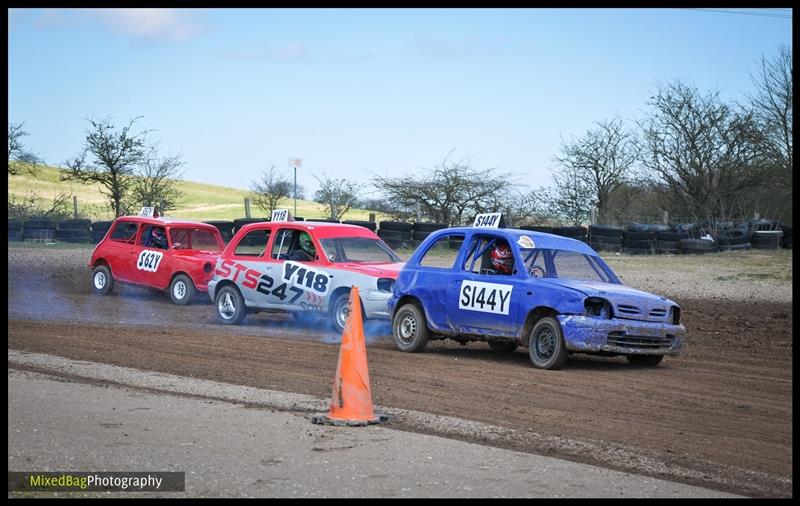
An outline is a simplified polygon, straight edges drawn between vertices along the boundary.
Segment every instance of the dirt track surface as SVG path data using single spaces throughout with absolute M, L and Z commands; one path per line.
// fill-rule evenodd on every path
M 690 477 L 673 476 L 661 469 L 644 466 L 636 472 L 750 496 L 789 498 L 792 494 L 792 304 L 675 298 L 684 308 L 687 341 L 681 356 L 667 358 L 657 368 L 636 368 L 621 358 L 600 358 L 576 355 L 560 372 L 532 369 L 525 349 L 505 354 L 493 352 L 483 343 L 432 342 L 423 354 L 403 354 L 392 347 L 387 324 L 370 324 L 367 329 L 371 386 L 376 404 L 461 418 L 509 428 L 582 441 L 602 441 L 606 447 L 635 448 L 645 455 L 697 471 Z M 8 347 L 235 384 L 329 397 L 338 354 L 337 337 L 325 323 L 298 325 L 282 314 L 251 314 L 242 328 L 217 325 L 211 305 L 202 300 L 188 307 L 174 307 L 162 293 L 120 286 L 107 298 L 90 295 L 88 270 L 82 265 L 48 265 L 9 258 Z M 522 440 L 501 443 L 508 448 L 631 470 L 631 462 L 598 461 L 590 455 Z M 449 434 L 397 421 L 397 429 Z M 467 439 L 480 443 L 488 439 L 475 433 Z

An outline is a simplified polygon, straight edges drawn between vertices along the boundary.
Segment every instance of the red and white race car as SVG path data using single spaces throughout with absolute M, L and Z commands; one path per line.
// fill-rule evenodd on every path
M 188 304 L 197 292 L 205 292 L 213 273 L 217 258 L 224 245 L 220 232 L 214 226 L 198 222 L 174 219 L 165 217 L 125 216 L 115 220 L 104 237 L 94 249 L 89 265 L 92 270 L 92 286 L 94 293 L 104 295 L 110 293 L 116 281 L 163 290 L 167 290 L 173 303 L 180 305 Z
M 234 236 L 218 259 L 213 278 L 208 285 L 208 293 L 214 304 L 219 321 L 224 324 L 241 324 L 248 311 L 267 310 L 285 310 L 300 315 L 312 313 L 331 317 L 335 328 L 341 333 L 344 327 L 348 313 L 348 298 L 352 285 L 358 286 L 364 318 L 389 319 L 387 302 L 391 295 L 394 282 L 403 264 L 391 249 L 372 230 L 359 226 L 335 223 L 304 221 L 277 221 L 247 224 Z

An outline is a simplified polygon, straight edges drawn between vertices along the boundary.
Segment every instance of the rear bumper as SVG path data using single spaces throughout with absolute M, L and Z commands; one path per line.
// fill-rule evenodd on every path
M 677 355 L 681 350 L 685 336 L 685 326 L 664 323 L 629 320 L 615 318 L 607 320 L 574 315 L 558 315 L 558 320 L 561 325 L 567 349 L 572 351 L 587 352 L 605 352 L 623 354 Z

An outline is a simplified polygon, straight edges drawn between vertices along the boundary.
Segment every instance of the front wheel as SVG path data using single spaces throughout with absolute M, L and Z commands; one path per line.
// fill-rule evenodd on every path
M 342 333 L 343 331 L 350 313 L 349 303 L 350 293 L 349 291 L 342 293 L 336 297 L 331 308 L 331 314 L 333 322 L 333 326 L 338 333 Z
M 663 359 L 663 355 L 627 355 L 626 357 L 629 363 L 634 365 L 649 366 L 655 366 L 659 364 Z
M 405 304 L 395 313 L 392 324 L 393 335 L 395 344 L 398 349 L 405 352 L 418 352 L 424 349 L 430 336 L 430 332 L 428 328 L 426 319 L 422 310 L 414 304 Z
M 112 291 L 114 284 L 114 280 L 108 266 L 104 265 L 99 265 L 92 271 L 92 285 L 93 293 L 100 295 L 106 295 Z
M 529 354 L 534 367 L 544 369 L 559 369 L 565 364 L 568 354 L 560 325 L 556 319 L 552 317 L 546 317 L 539 320 L 531 331 L 529 338 Z
M 196 292 L 196 289 L 191 279 L 184 274 L 180 274 L 174 277 L 170 284 L 169 291 L 170 297 L 173 303 L 177 305 L 187 305 L 193 298 Z
M 217 312 L 217 316 L 220 323 L 228 325 L 238 325 L 242 323 L 246 315 L 246 307 L 242 296 L 237 288 L 230 285 L 228 285 L 221 288 L 217 293 L 215 297 L 215 305 Z

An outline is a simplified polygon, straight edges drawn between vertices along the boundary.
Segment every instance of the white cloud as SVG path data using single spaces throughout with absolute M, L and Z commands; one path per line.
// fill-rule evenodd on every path
M 140 38 L 150 40 L 160 40 L 183 41 L 191 38 L 204 31 L 203 25 L 196 20 L 191 11 L 182 9 L 132 8 L 108 9 L 89 9 L 84 12 L 89 16 L 97 19 L 114 31 Z

